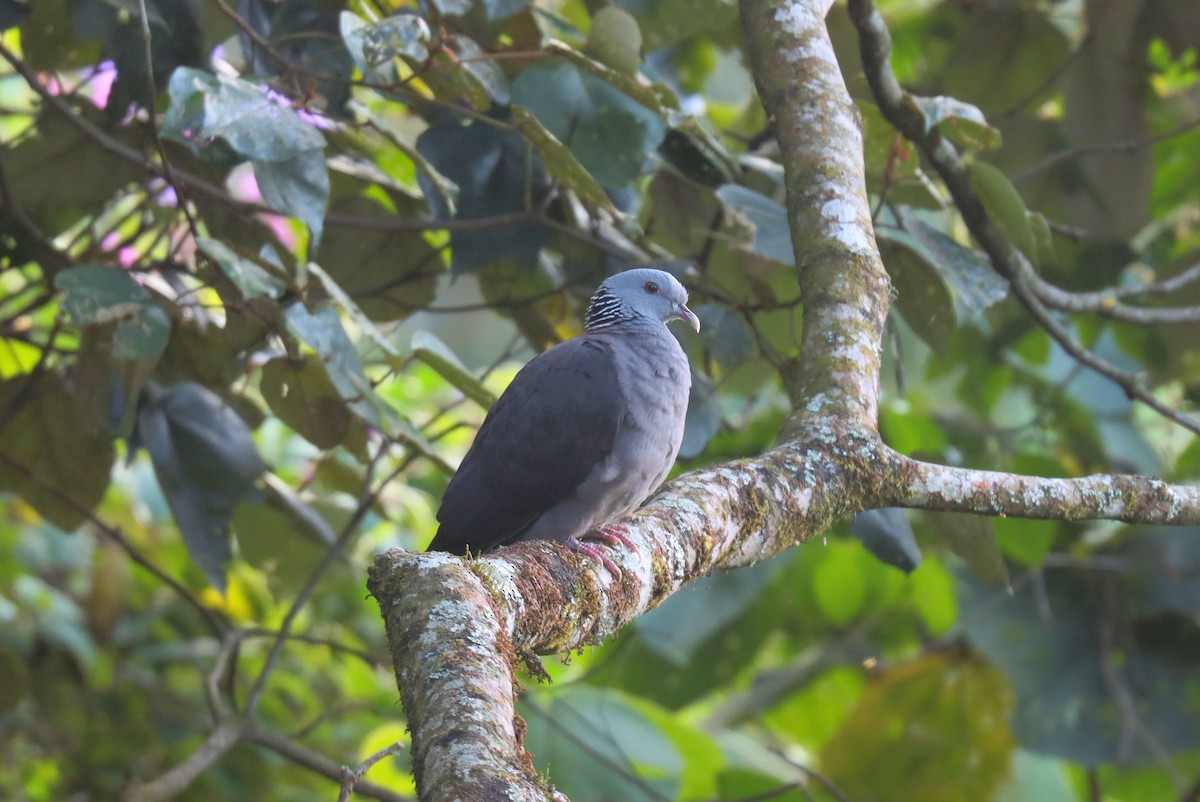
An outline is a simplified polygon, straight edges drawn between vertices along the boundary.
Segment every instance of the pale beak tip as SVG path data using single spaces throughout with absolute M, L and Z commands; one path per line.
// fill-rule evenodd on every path
M 698 333 L 700 332 L 701 326 L 700 320 L 695 313 L 690 310 L 687 306 L 681 304 L 679 309 L 681 317 Z

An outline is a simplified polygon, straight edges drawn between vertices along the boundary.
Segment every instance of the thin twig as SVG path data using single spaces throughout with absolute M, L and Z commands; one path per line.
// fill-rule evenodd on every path
M 353 771 L 345 767 L 338 798 L 338 802 L 348 802 L 356 786 L 371 767 L 386 757 L 397 754 L 404 749 L 404 743 L 396 742 L 379 750 L 367 758 Z
M 200 236 L 196 221 L 187 203 L 185 194 L 175 176 L 175 172 L 167 154 L 154 118 L 154 104 L 157 92 L 153 71 L 153 41 L 146 0 L 139 0 L 139 4 L 144 45 L 146 78 L 147 86 L 149 92 L 147 104 L 148 124 L 152 140 L 159 155 L 162 167 L 164 179 L 174 192 L 179 207 L 186 219 L 193 238 Z

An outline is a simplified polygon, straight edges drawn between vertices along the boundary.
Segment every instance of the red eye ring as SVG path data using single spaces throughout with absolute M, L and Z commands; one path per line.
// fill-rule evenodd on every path
M 656 282 L 652 281 L 645 282 L 644 289 L 648 294 L 657 294 L 659 291 L 659 286 Z

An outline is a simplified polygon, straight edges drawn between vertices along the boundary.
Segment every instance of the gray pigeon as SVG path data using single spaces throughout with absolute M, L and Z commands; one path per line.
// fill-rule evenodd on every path
M 592 297 L 586 315 L 584 333 L 535 357 L 521 370 L 489 412 L 472 445 L 445 492 L 437 517 L 441 525 L 428 550 L 460 554 L 477 553 L 518 541 L 540 539 L 567 542 L 609 563 L 594 545 L 579 542 L 585 532 L 608 542 L 626 540 L 611 530 L 592 530 L 638 507 L 666 478 L 681 445 L 691 381 L 688 359 L 665 323 L 682 319 L 699 331 L 699 318 L 686 306 L 687 292 L 673 276 L 662 271 L 644 268 L 626 271 L 604 281 Z

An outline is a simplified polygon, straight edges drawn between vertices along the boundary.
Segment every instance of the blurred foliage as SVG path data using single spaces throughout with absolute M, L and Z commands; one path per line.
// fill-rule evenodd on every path
M 3 800 L 112 799 L 192 756 L 218 716 L 248 711 L 271 738 L 245 739 L 195 778 L 180 799 L 333 799 L 340 776 L 320 762 L 351 765 L 407 737 L 374 601 L 364 597 L 365 566 L 382 547 L 426 545 L 441 491 L 490 401 L 530 354 L 579 331 L 585 298 L 606 273 L 650 262 L 684 277 L 705 328 L 680 334 L 697 374 L 681 469 L 764 452 L 789 410 L 777 369 L 796 350 L 802 313 L 785 215 L 778 153 L 745 65 L 735 5 L 727 0 L 438 0 L 421 4 L 392 0 L 156 0 L 136 1 L 0 2 L 0 788 Z M 535 760 L 575 800 L 1159 800 L 1184 798 L 1200 773 L 1200 532 L 891 512 L 847 524 L 767 564 L 701 580 L 603 646 L 549 665 L 555 684 L 529 687 L 521 703 Z M 972 178 L 995 220 L 1049 280 L 1072 290 L 1140 286 L 1180 274 L 1200 253 L 1200 7 L 1192 0 L 881 1 L 895 40 L 894 68 L 930 120 L 973 160 Z M 1073 361 L 1032 322 L 969 242 L 944 190 L 876 111 L 861 75 L 856 38 L 840 4 L 830 12 L 830 33 L 865 126 L 868 186 L 898 303 L 887 333 L 880 431 L 900 452 L 955 465 L 1056 476 L 1125 469 L 1191 482 L 1200 477 L 1200 445 Z M 1200 327 L 1145 328 L 1078 315 L 1062 319 L 1083 344 L 1144 378 L 1161 399 L 1192 407 L 1200 394 Z M 404 752 L 371 767 L 365 781 L 412 795 Z M 1196 303 L 1196 284 L 1150 305 Z

